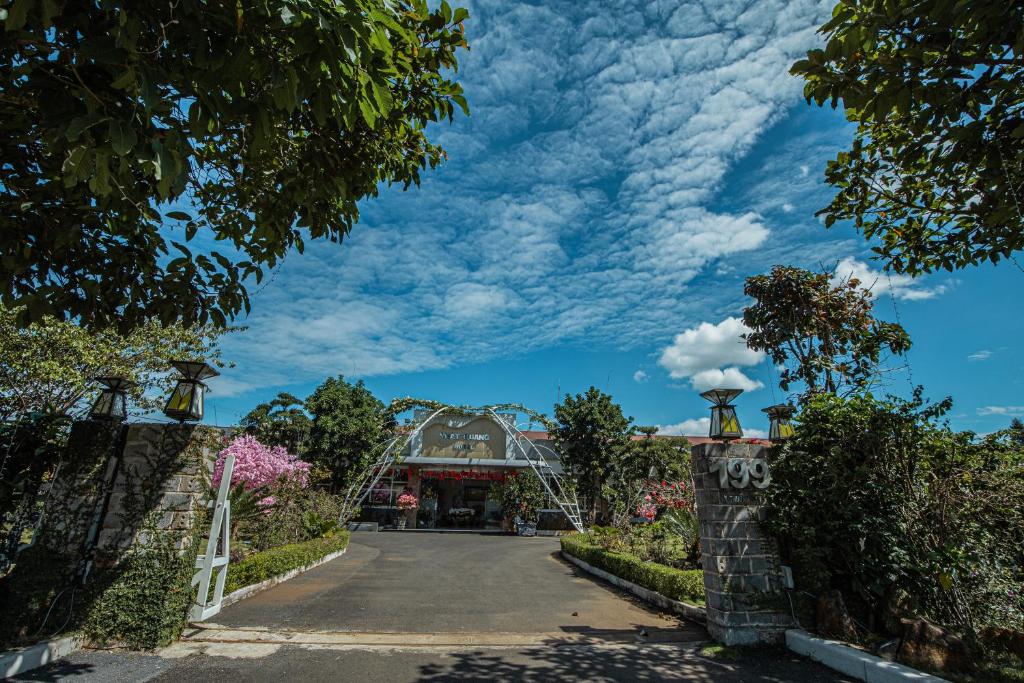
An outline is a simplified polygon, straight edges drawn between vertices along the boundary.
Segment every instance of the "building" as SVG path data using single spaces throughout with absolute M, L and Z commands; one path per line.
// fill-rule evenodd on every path
M 561 475 L 563 471 L 547 431 L 516 430 L 516 414 L 456 416 L 443 415 L 430 419 L 429 411 L 417 410 L 413 424 L 428 420 L 409 440 L 397 463 L 389 469 L 369 492 L 362 508 L 361 520 L 378 522 L 386 526 L 404 523 L 407 528 L 458 528 L 501 529 L 503 523 L 500 501 L 496 487 L 508 479 L 532 467 L 527 455 L 536 460 L 539 452 L 555 474 Z M 548 507 L 542 511 L 539 529 L 570 529 L 568 521 L 553 499 L 549 499 Z M 419 510 L 400 514 L 396 500 L 404 491 L 409 491 L 419 500 Z M 706 437 L 686 437 L 691 445 L 711 441 Z M 636 439 L 647 438 L 639 434 Z
M 554 473 L 562 474 L 562 470 L 545 431 L 518 431 L 515 427 L 516 414 L 497 414 L 506 424 L 502 425 L 491 415 L 456 416 L 444 415 L 433 418 L 411 437 L 399 460 L 370 491 L 364 504 L 361 519 L 377 521 L 389 526 L 404 517 L 407 525 L 416 528 L 461 528 L 500 529 L 503 521 L 496 486 L 532 467 L 526 453 L 536 461 L 538 449 Z M 564 527 L 568 525 L 554 501 L 542 514 L 542 526 Z M 419 499 L 419 510 L 401 515 L 397 508 L 397 497 L 408 489 Z M 417 411 L 415 417 L 417 423 L 430 417 L 426 411 Z

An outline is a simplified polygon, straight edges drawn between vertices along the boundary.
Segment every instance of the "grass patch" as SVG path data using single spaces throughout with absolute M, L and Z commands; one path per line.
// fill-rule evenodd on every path
M 342 531 L 334 534 L 299 543 L 285 545 L 252 554 L 239 562 L 229 564 L 225 590 L 226 594 L 247 586 L 284 574 L 290 571 L 310 564 L 329 554 L 339 551 L 347 547 L 350 535 L 348 531 Z
M 699 655 L 709 658 L 734 660 L 739 658 L 739 653 L 736 649 L 720 644 L 711 644 L 700 648 Z
M 689 570 L 682 570 L 652 562 L 647 562 L 631 554 L 609 551 L 594 543 L 587 534 L 580 534 L 561 537 L 561 547 L 563 551 L 589 564 L 636 584 L 657 592 L 672 599 L 704 607 L 704 594 L 703 571 L 699 569 Z

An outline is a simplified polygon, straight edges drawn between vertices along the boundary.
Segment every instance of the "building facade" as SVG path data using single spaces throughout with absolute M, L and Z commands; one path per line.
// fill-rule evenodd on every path
M 444 415 L 431 419 L 410 440 L 399 460 L 367 495 L 361 518 L 389 526 L 403 520 L 407 528 L 438 528 L 501 529 L 504 521 L 497 487 L 511 477 L 531 468 L 526 452 L 536 459 L 534 447 L 542 453 L 552 470 L 561 474 L 561 466 L 552 448 L 548 434 L 543 431 L 515 431 L 515 414 L 497 414 L 512 429 L 508 430 L 491 415 L 460 416 Z M 563 528 L 568 524 L 561 511 L 552 501 L 541 517 L 540 527 Z M 411 492 L 419 502 L 418 510 L 403 512 L 397 509 L 397 499 L 404 492 Z M 415 423 L 430 417 L 425 411 L 416 411 Z

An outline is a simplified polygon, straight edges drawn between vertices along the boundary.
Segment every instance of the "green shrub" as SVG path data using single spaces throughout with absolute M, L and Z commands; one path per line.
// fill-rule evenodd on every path
M 229 565 L 225 593 L 229 593 L 236 590 L 283 574 L 291 570 L 305 566 L 331 553 L 339 551 L 347 547 L 350 532 L 344 531 L 333 535 L 317 538 L 304 542 L 286 545 L 255 553 L 238 562 Z
M 589 534 L 562 536 L 561 545 L 563 551 L 592 565 L 631 582 L 652 590 L 672 599 L 700 605 L 704 605 L 704 594 L 703 571 L 698 569 L 682 570 L 656 563 L 644 561 L 634 555 L 607 550 L 596 544 Z
M 826 394 L 811 399 L 799 415 L 795 437 L 772 456 L 772 485 L 766 490 L 769 513 L 765 528 L 779 541 L 786 561 L 793 565 L 798 588 L 813 593 L 838 588 L 855 618 L 871 630 L 884 633 L 893 610 L 903 609 L 970 634 L 988 625 L 1024 630 L 1024 432 L 1015 428 L 979 439 L 971 432 L 954 432 L 940 420 L 952 402 L 926 406 L 918 394 L 910 401 L 893 398 L 882 402 L 869 395 L 842 398 Z

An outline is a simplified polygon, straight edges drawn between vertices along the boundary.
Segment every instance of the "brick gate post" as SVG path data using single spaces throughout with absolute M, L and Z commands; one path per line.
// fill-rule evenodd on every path
M 759 522 L 763 517 L 762 490 L 770 484 L 768 449 L 760 445 L 741 443 L 708 443 L 694 446 L 691 451 L 707 610 L 707 625 L 710 636 L 727 645 L 746 645 L 783 642 L 785 629 L 792 626 L 782 589 L 780 567 L 775 543 L 762 532 Z

